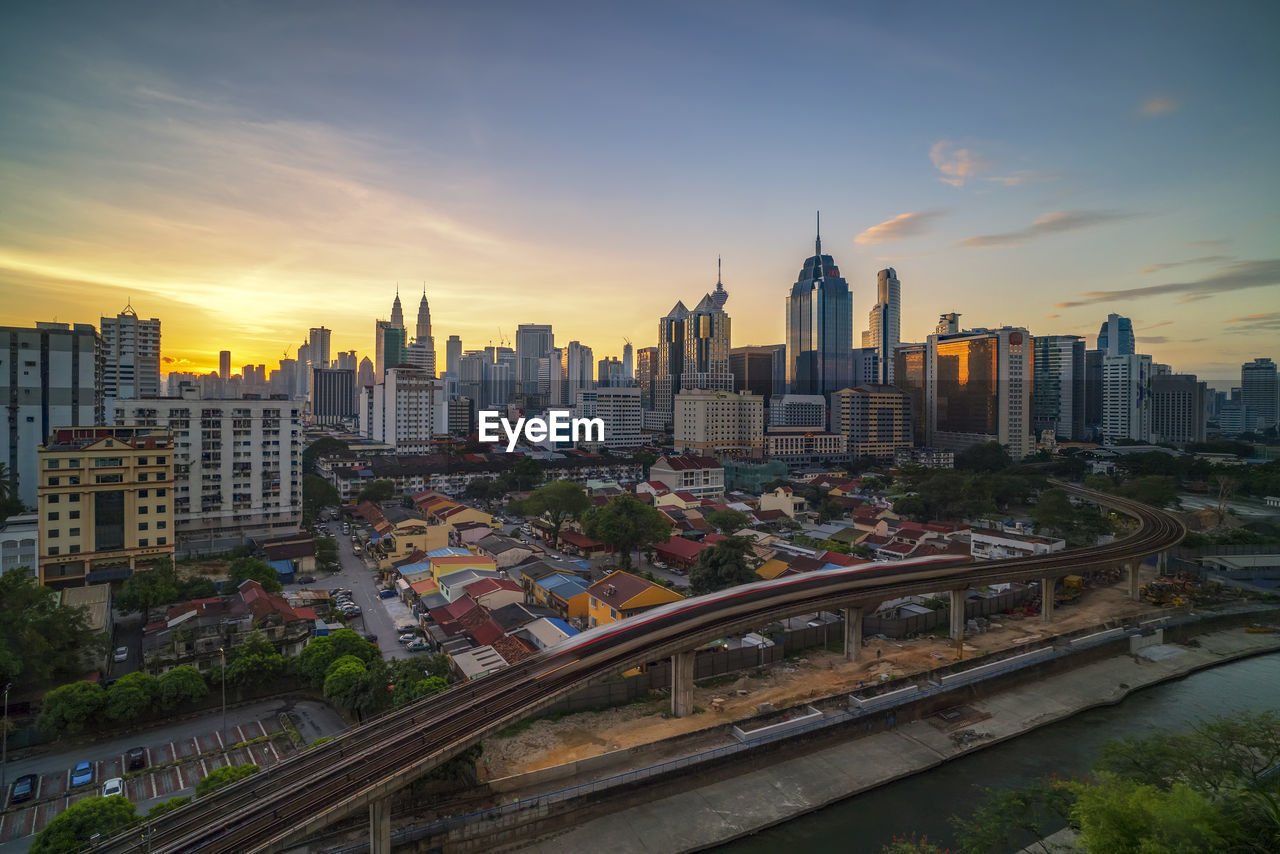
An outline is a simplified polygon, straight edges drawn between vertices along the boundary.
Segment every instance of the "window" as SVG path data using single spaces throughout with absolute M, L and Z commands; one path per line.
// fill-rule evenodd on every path
M 148 514 L 149 510 L 148 506 L 139 506 L 137 509 L 137 513 L 140 515 L 144 515 Z
M 80 536 L 81 529 L 77 527 L 73 528 L 70 528 L 68 532 L 68 537 L 76 537 Z
M 72 503 L 79 503 L 82 496 L 78 493 L 69 495 L 69 501 Z
M 48 556 L 57 556 L 59 553 L 59 548 L 56 546 L 50 546 L 48 549 Z
M 49 512 L 47 515 L 47 521 L 57 521 L 59 517 L 58 512 Z
M 80 547 L 77 543 L 69 546 L 69 553 L 76 554 L 80 552 Z
M 60 478 L 56 477 L 49 477 L 48 480 L 48 486 L 56 486 L 60 485 Z
M 68 515 L 69 519 L 76 520 L 80 518 L 80 511 L 76 510 L 72 510 L 74 511 L 69 511 Z
M 60 496 L 56 494 L 48 496 L 48 503 L 53 504 L 59 503 Z
M 157 529 L 167 529 L 167 521 L 158 521 L 156 525 Z
M 47 469 L 55 469 L 59 468 L 60 461 L 56 459 L 50 459 L 47 464 Z
M 70 485 L 79 485 L 81 482 L 80 476 L 76 475 L 74 476 L 69 476 L 68 481 Z M 119 477 L 119 475 L 114 477 Z
M 77 459 L 67 459 L 67 468 L 80 468 L 80 461 Z
M 143 498 L 148 498 L 148 490 L 144 489 L 138 490 L 138 497 Z
M 160 488 L 156 490 L 156 497 L 166 497 L 166 488 Z
M 60 531 L 57 529 L 52 529 L 47 531 L 48 538 L 53 539 L 58 539 L 60 535 Z
M 167 544 L 167 537 L 158 537 L 156 541 L 158 545 L 162 546 Z
M 143 531 L 148 530 L 149 526 L 149 522 L 140 522 L 138 525 L 138 530 Z
M 166 462 L 166 458 L 162 456 L 163 457 L 157 457 L 155 463 L 158 465 L 164 465 Z
M 155 509 L 157 513 L 161 514 L 165 513 L 167 509 L 165 505 L 157 505 Z
M 144 466 L 148 464 L 148 458 L 144 457 L 140 457 L 137 461 L 137 465 Z
M 146 547 L 150 544 L 147 538 L 142 538 L 138 540 L 138 547 Z
M 140 473 L 138 476 L 138 482 L 146 482 L 148 479 L 148 473 Z

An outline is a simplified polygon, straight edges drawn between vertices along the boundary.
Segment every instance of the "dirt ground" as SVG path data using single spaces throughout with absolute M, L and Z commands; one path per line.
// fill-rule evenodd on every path
M 206 576 L 215 581 L 226 580 L 229 576 L 231 561 L 224 559 L 208 559 L 177 563 L 175 568 L 178 576 L 183 579 L 188 579 L 200 576 Z
M 859 685 L 930 670 L 956 660 L 961 653 L 949 639 L 921 638 L 901 641 L 866 638 L 860 662 L 847 662 L 840 653 L 814 648 L 760 672 L 741 674 L 733 683 L 694 688 L 694 705 L 707 711 L 682 718 L 668 718 L 669 702 L 665 697 L 598 712 L 577 713 L 557 720 L 540 719 L 516 734 L 485 741 L 482 773 L 485 779 L 493 779 L 575 761 L 598 754 L 651 743 L 750 717 L 765 702 L 780 710 L 809 700 L 855 690 Z M 994 616 L 989 631 L 966 638 L 962 652 L 964 659 L 1033 642 L 1049 635 L 1070 632 L 1117 618 L 1154 610 L 1149 605 L 1128 601 L 1124 582 L 1111 586 L 1087 589 L 1075 603 L 1056 607 L 1052 624 L 1044 624 L 1038 615 L 1027 617 Z M 682 755 L 692 748 L 687 742 L 671 748 L 670 756 Z M 711 711 L 716 698 L 724 700 L 722 712 Z M 1154 572 L 1145 566 L 1141 581 L 1146 582 Z M 660 762 L 662 749 L 645 757 Z

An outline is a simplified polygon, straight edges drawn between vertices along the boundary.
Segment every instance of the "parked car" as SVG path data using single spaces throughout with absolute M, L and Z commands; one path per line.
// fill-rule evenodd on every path
M 144 747 L 133 747 L 126 752 L 126 766 L 128 770 L 137 770 L 145 768 L 147 764 L 147 756 Z
M 352 604 L 349 608 L 343 609 L 345 614 L 350 617 L 359 616 L 363 613 L 360 607 Z
M 384 599 L 395 598 L 396 594 L 393 589 L 384 589 L 379 592 L 379 596 Z
M 364 633 L 363 636 L 364 640 L 365 640 L 376 645 L 378 642 L 378 636 L 373 633 Z
M 88 761 L 82 761 L 75 766 L 72 772 L 71 781 L 71 786 L 80 786 L 92 782 L 94 774 L 92 763 Z
M 403 644 L 408 644 L 418 639 L 416 634 L 410 633 L 406 633 L 399 636 L 398 641 Z
M 18 803 L 27 801 L 34 797 L 37 784 L 37 776 L 33 774 L 28 774 L 20 777 L 15 781 L 11 797 L 11 803 Z
M 115 649 L 113 658 L 115 662 L 123 662 L 128 660 L 129 650 L 127 646 L 122 646 Z
M 415 632 L 418 628 L 417 624 L 410 622 L 404 622 L 396 625 L 396 631 L 402 633 L 410 633 Z
M 123 778 L 115 777 L 104 782 L 101 793 L 102 797 L 124 796 L 124 782 Z
M 424 639 L 418 638 L 406 645 L 406 649 L 411 652 L 419 652 L 429 650 L 429 644 Z
M 297 579 L 298 583 L 305 584 L 310 584 L 315 583 L 316 579 L 314 576 L 308 575 L 304 575 Z

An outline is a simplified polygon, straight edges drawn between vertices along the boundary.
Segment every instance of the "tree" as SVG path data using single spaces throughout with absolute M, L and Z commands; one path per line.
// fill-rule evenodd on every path
M 345 441 L 330 437 L 323 437 L 310 444 L 303 452 L 302 456 L 303 472 L 309 474 L 314 472 L 316 461 L 324 456 L 348 450 L 349 444 Z
M 325 697 L 340 707 L 352 712 L 356 709 L 368 669 L 365 662 L 354 656 L 348 655 L 337 659 L 327 669 L 323 687 Z
M 341 503 L 341 496 L 337 489 L 325 479 L 317 475 L 311 474 L 305 474 L 302 481 L 303 503 L 304 512 L 313 520 L 325 507 L 338 507 Z
M 531 456 L 523 455 L 516 463 L 511 470 L 512 479 L 520 490 L 529 490 L 543 479 L 543 473 L 541 466 Z
M 215 769 L 196 785 L 196 797 L 200 798 L 208 795 L 215 791 L 252 775 L 260 769 L 256 764 L 249 763 L 240 765 L 226 766 Z
M 157 678 L 147 673 L 139 671 L 123 675 L 107 691 L 106 715 L 115 721 L 126 721 L 145 716 L 155 705 L 158 693 Z
M 1080 829 L 1080 841 L 1089 854 L 1127 854 L 1132 851 L 1147 854 L 1194 854 L 1229 851 L 1227 840 L 1232 832 L 1225 812 L 1206 796 L 1183 783 L 1175 783 L 1168 791 L 1102 773 L 1094 782 L 1064 784 L 1076 794 L 1077 799 L 1071 811 L 1072 820 Z
M 244 580 L 254 580 L 259 582 L 267 592 L 280 592 L 283 588 L 279 580 L 278 574 L 273 567 L 259 559 L 247 556 L 239 558 L 232 562 L 229 575 L 231 588 L 237 588 Z
M 361 490 L 357 498 L 358 503 L 368 501 L 377 505 L 395 498 L 396 490 L 394 481 L 387 479 L 379 479 L 371 482 Z
M 984 472 L 995 472 L 1004 470 L 1010 467 L 1013 462 L 1007 451 L 999 442 L 993 441 L 969 447 L 955 455 L 955 469 L 962 470 Z
M 737 510 L 727 509 L 713 512 L 707 515 L 706 521 L 722 534 L 729 535 L 750 526 L 750 518 L 747 514 Z
M 518 504 L 523 515 L 544 517 L 552 526 L 550 541 L 553 545 L 557 545 L 560 531 L 565 522 L 579 517 L 591 508 L 591 502 L 582 485 L 573 481 L 563 480 L 556 480 L 533 491 L 527 499 Z
M 912 494 L 895 499 L 893 503 L 893 510 L 895 514 L 916 520 L 928 519 L 928 508 L 923 498 L 918 495 Z
M 98 718 L 106 706 L 107 693 L 99 683 L 79 681 L 53 689 L 44 696 L 36 726 L 47 735 L 56 736 L 80 733 L 87 723 Z
M 145 615 L 150 609 L 179 600 L 181 583 L 172 562 L 166 558 L 155 563 L 150 569 L 143 571 L 135 571 L 123 584 L 120 592 L 116 597 L 116 604 L 125 612 L 142 611 Z
M 146 820 L 149 822 L 167 813 L 177 809 L 191 802 L 192 798 L 189 796 L 179 796 L 156 804 L 150 808 L 146 815 Z
M 444 674 L 438 672 L 438 662 L 431 660 L 441 658 L 433 655 L 431 658 L 420 658 L 398 659 L 390 665 L 390 677 L 392 689 L 391 704 L 392 708 L 401 708 L 425 697 L 443 692 L 448 686 L 448 665 L 446 660 Z
M 337 660 L 345 656 L 353 656 L 366 664 L 380 657 L 380 650 L 376 645 L 365 640 L 351 629 L 341 629 L 329 635 L 313 638 L 292 663 L 295 673 L 307 680 L 316 688 L 322 688 L 329 668 Z
M 1173 477 L 1159 476 L 1143 476 L 1128 480 L 1120 484 L 1115 490 L 1116 494 L 1156 507 L 1164 507 L 1177 501 L 1176 483 Z
M 1217 485 L 1217 510 L 1218 524 L 1222 525 L 1226 517 L 1226 509 L 1239 484 L 1236 479 L 1228 475 L 1220 474 L 1214 478 Z
M 84 849 L 92 836 L 99 835 L 104 839 L 136 824 L 138 819 L 135 807 L 125 797 L 117 795 L 108 798 L 92 797 L 76 802 L 59 814 L 42 830 L 37 834 L 30 850 L 31 854 L 74 854 Z
M 697 561 L 692 568 L 689 575 L 691 590 L 697 596 L 760 580 L 755 571 L 755 559 L 749 555 L 750 542 L 744 537 L 728 537 L 699 553 Z
M 1066 822 L 1074 798 L 1066 788 L 1051 780 L 1039 780 L 1021 789 L 996 791 L 987 789 L 984 797 L 971 815 L 965 818 L 950 817 L 959 847 L 970 854 L 1003 854 L 1042 839 L 1050 833 L 1053 826 Z
M 336 572 L 341 568 L 336 539 L 330 537 L 320 537 L 315 540 L 316 563 L 319 569 L 326 572 Z
M 219 593 L 216 585 L 212 579 L 205 576 L 194 576 L 194 577 L 180 581 L 178 601 L 187 601 L 195 599 L 216 597 Z
M 161 708 L 166 711 L 172 711 L 185 703 L 196 702 L 209 694 L 209 687 L 200 671 L 192 665 L 180 665 L 165 672 L 157 678 L 156 693 Z
M 882 846 L 879 854 L 949 854 L 949 850 L 929 842 L 926 836 L 910 836 L 908 837 L 896 837 L 889 843 Z
M 261 632 L 254 631 L 244 643 L 233 651 L 233 656 L 227 665 L 226 674 L 227 682 L 238 688 L 249 688 L 272 683 L 285 673 L 288 664 Z
M 90 627 L 87 609 L 60 607 L 56 592 L 38 584 L 33 576 L 25 570 L 13 569 L 0 576 L 0 682 L 9 682 L 35 688 L 82 675 L 86 669 L 84 661 L 87 656 L 96 659 L 105 654 L 108 643 L 106 636 Z
M 586 535 L 618 549 L 620 557 L 620 567 L 625 570 L 631 567 L 631 550 L 642 549 L 670 538 L 671 525 L 658 511 L 627 493 L 613 498 L 604 506 L 592 509 L 584 516 L 583 529 Z

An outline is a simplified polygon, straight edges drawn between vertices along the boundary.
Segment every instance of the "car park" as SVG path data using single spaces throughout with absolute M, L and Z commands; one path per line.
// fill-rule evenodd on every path
M 102 797 L 124 796 L 124 779 L 119 777 L 114 777 L 104 782 L 101 793 Z
M 37 776 L 33 774 L 28 774 L 20 777 L 15 781 L 10 801 L 14 803 L 24 802 L 34 797 L 37 784 Z
M 122 646 L 115 649 L 113 659 L 116 662 L 122 662 L 127 661 L 129 652 L 128 647 Z
M 126 766 L 129 771 L 136 770 L 145 768 L 147 764 L 147 757 L 145 748 L 141 747 L 132 747 L 126 753 Z
M 74 787 L 86 784 L 92 782 L 94 774 L 92 763 L 88 761 L 82 761 L 75 766 L 72 772 L 70 784 Z

